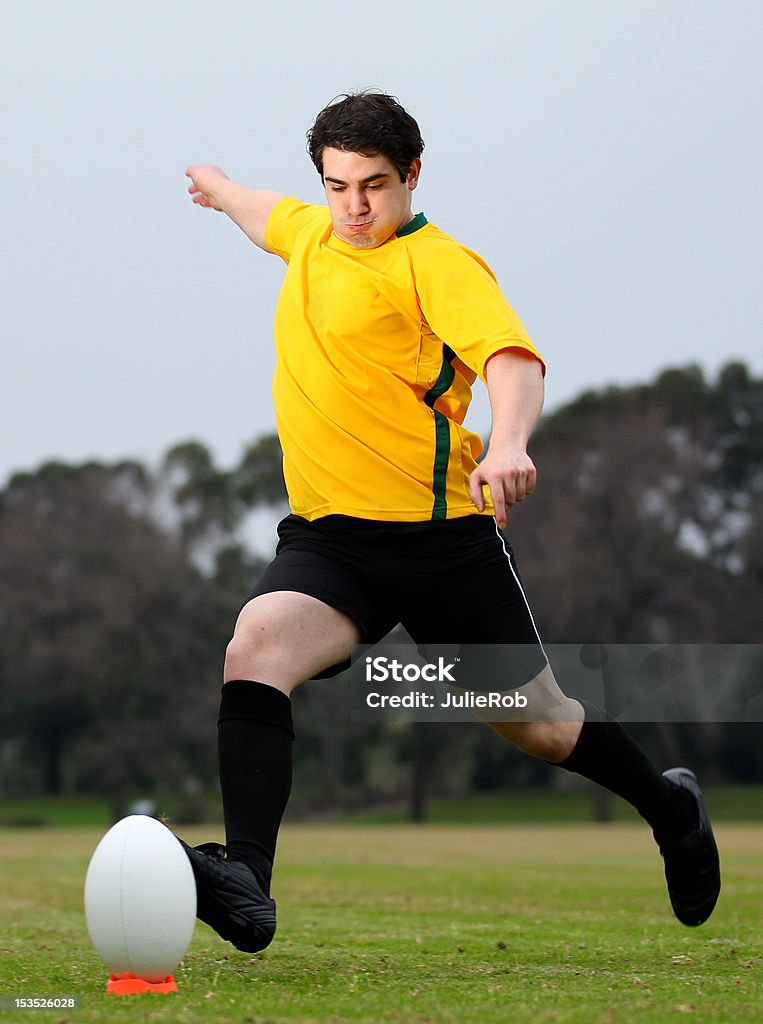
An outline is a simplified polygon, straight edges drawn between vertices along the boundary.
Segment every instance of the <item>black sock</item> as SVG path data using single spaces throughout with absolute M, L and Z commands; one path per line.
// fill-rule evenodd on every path
M 234 680 L 223 685 L 218 726 L 218 754 L 228 859 L 247 863 L 268 895 L 279 826 L 291 791 L 293 730 L 290 698 L 274 687 L 248 680 Z
M 682 836 L 693 826 L 696 815 L 692 799 L 686 791 L 677 788 L 660 773 L 638 745 L 616 720 L 607 720 L 604 710 L 586 701 L 581 701 L 586 715 L 577 744 L 569 756 L 557 766 L 582 775 L 622 797 L 633 805 L 652 827 L 657 841 L 661 843 Z

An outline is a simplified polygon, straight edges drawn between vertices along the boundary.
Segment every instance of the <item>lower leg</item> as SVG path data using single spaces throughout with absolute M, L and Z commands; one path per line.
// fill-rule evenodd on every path
M 358 638 L 357 628 L 347 616 L 305 594 L 278 591 L 253 598 L 244 606 L 227 649 L 218 728 L 218 754 L 228 859 L 248 864 L 266 894 L 269 888 L 278 832 L 291 789 L 293 732 L 290 695 L 294 687 L 330 666 L 344 662 Z
M 632 804 L 651 826 L 658 842 L 683 834 L 695 824 L 696 812 L 694 803 L 687 792 L 675 786 L 659 772 L 641 748 L 617 721 L 607 720 L 605 712 L 593 704 L 582 702 L 586 714 L 575 746 L 564 759 L 553 763 L 566 770 L 580 774 L 617 794 Z
M 608 720 L 605 712 L 593 704 L 573 700 L 565 696 L 554 679 L 552 669 L 548 668 L 520 691 L 528 697 L 527 721 L 487 722 L 492 728 L 524 752 L 587 778 L 620 796 L 633 805 L 652 827 L 658 843 L 684 833 L 693 826 L 696 812 L 691 796 L 669 782 L 655 767 L 638 745 L 617 721 Z
M 233 680 L 224 685 L 221 699 L 218 732 L 219 767 L 226 835 L 227 856 L 230 860 L 244 862 L 252 869 L 264 892 L 269 893 L 269 889 L 278 831 L 291 790 L 293 730 L 290 698 L 273 687 L 249 680 Z

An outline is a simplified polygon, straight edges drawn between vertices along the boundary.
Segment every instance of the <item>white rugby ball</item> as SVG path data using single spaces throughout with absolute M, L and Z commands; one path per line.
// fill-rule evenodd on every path
M 112 974 L 121 975 L 128 973 L 151 982 L 161 981 L 172 973 L 185 955 L 193 934 L 196 914 L 196 887 L 189 859 L 175 835 L 157 819 L 142 815 L 131 815 L 120 820 L 104 835 L 93 854 L 86 874 L 84 896 L 86 921 L 93 945 Z

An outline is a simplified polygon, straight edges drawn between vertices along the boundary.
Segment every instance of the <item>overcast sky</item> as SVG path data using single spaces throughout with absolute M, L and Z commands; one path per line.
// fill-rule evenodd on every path
M 698 362 L 711 374 L 733 357 L 761 373 L 760 48 L 763 6 L 751 0 L 549 0 L 391 5 L 228 2 L 218 5 L 137 0 L 128 4 L 27 2 L 5 7 L 0 53 L 3 90 L 2 335 L 0 478 L 53 457 L 71 461 L 133 457 L 154 461 L 170 444 L 193 437 L 209 443 L 222 465 L 232 465 L 248 442 L 275 426 L 270 397 L 272 316 L 284 266 L 253 247 L 223 215 L 192 206 L 183 174 L 188 163 L 217 163 L 239 181 L 323 202 L 320 182 L 305 152 L 305 132 L 317 111 L 339 92 L 374 85 L 396 94 L 420 122 L 427 149 L 414 208 L 485 257 L 549 363 L 547 409 L 589 387 L 649 380 L 663 367 Z M 487 402 L 479 399 L 468 422 L 483 434 L 490 426 Z

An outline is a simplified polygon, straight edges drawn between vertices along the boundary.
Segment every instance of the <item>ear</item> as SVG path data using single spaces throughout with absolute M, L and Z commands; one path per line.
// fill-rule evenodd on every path
M 406 182 L 410 191 L 412 191 L 417 187 L 421 170 L 421 160 L 417 157 L 412 163 L 409 169 Z

